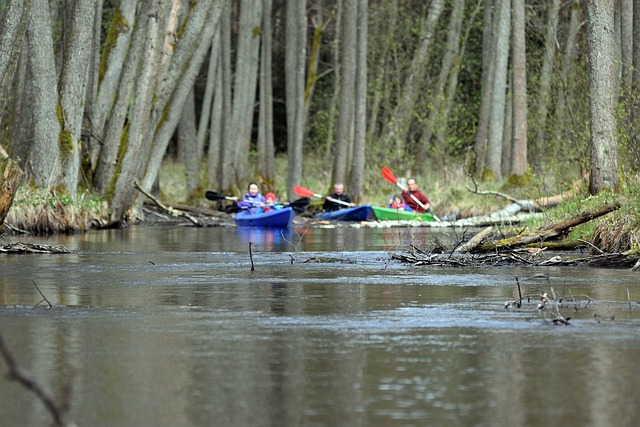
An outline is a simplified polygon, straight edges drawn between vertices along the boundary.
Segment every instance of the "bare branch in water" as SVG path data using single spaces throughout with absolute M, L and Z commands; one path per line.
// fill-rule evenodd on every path
M 0 351 L 9 369 L 7 376 L 8 379 L 17 381 L 34 393 L 45 405 L 53 417 L 56 426 L 61 426 L 68 427 L 76 425 L 69 420 L 66 412 L 61 406 L 57 404 L 53 398 L 29 372 L 19 366 L 17 362 L 7 345 L 1 334 L 0 336 Z
M 42 301 L 46 301 L 49 306 L 49 308 L 52 308 L 53 306 L 42 292 L 37 285 L 35 281 L 32 280 L 33 283 L 36 288 L 42 297 L 44 299 L 40 301 L 33 307 L 37 307 Z

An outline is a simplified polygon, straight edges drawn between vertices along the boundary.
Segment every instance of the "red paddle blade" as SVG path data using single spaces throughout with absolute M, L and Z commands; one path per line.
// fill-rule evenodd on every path
M 313 197 L 314 195 L 314 193 L 310 190 L 300 186 L 294 186 L 294 191 L 298 196 L 305 197 Z
M 384 179 L 392 183 L 397 185 L 398 184 L 398 180 L 397 179 L 391 170 L 385 166 L 385 167 L 382 168 L 382 175 Z

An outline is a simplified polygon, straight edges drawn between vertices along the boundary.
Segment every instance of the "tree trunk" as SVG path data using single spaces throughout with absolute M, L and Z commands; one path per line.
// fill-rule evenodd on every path
M 631 88 L 633 76 L 633 35 L 634 13 L 634 5 L 632 0 L 621 0 L 619 6 L 619 12 L 621 24 L 620 38 L 621 42 L 621 79 L 622 93 L 626 94 Z
M 340 110 L 334 150 L 333 154 L 334 158 L 332 178 L 333 183 L 346 183 L 349 147 L 353 143 L 355 100 L 355 90 L 357 39 L 357 0 L 343 0 L 341 51 L 342 60 L 341 65 L 340 100 Z
M 556 120 L 552 139 L 551 150 L 553 158 L 558 158 L 561 149 L 565 138 L 565 133 L 570 124 L 569 124 L 567 108 L 567 96 L 570 96 L 567 90 L 569 83 L 569 77 L 573 72 L 577 48 L 576 47 L 577 39 L 581 24 L 581 9 L 578 1 L 575 0 L 570 9 L 570 21 L 565 44 L 560 75 L 560 82 L 556 96 L 557 102 L 555 112 Z
M 618 167 L 615 112 L 615 100 L 614 63 L 613 59 L 614 41 L 613 29 L 614 7 L 612 2 L 603 2 L 599 0 L 589 0 L 587 4 L 588 18 L 589 83 L 590 97 L 590 129 L 591 163 L 590 192 L 594 195 L 605 189 L 615 190 L 618 186 Z
M 482 173 L 486 166 L 486 158 L 489 128 L 489 121 L 491 108 L 490 101 L 491 95 L 493 91 L 493 83 L 495 63 L 495 50 L 493 49 L 494 41 L 493 31 L 494 21 L 497 20 L 497 8 L 495 2 L 498 0 L 485 0 L 483 23 L 482 56 L 482 62 L 481 91 L 480 106 L 474 146 L 476 156 L 475 167 L 475 171 Z
M 153 142 L 148 155 L 142 158 L 148 159 L 145 165 L 147 169 L 143 169 L 144 175 L 141 185 L 143 189 L 149 190 L 157 179 L 162 160 L 180 119 L 184 105 L 189 95 L 209 49 L 212 38 L 220 19 L 222 4 L 218 2 L 206 3 L 207 8 L 199 9 L 197 4 L 192 11 L 193 23 L 201 29 L 189 27 L 189 30 L 199 33 L 201 39 L 195 38 L 188 39 L 192 44 L 179 44 L 174 55 L 174 60 L 190 52 L 189 59 L 183 61 L 188 65 L 179 77 L 179 81 L 174 85 L 174 91 L 168 102 L 163 121 L 148 129 L 147 138 Z M 142 211 L 143 196 L 136 193 L 137 199 L 134 207 L 136 212 Z M 204 14 L 204 19 L 195 15 L 196 14 Z
M 29 50 L 28 63 L 29 83 L 32 87 L 34 96 L 32 109 L 33 119 L 33 135 L 27 172 L 38 187 L 47 188 L 58 185 L 62 182 L 62 171 L 60 157 L 60 147 L 58 143 L 61 128 L 56 113 L 58 102 L 57 82 L 49 8 L 47 0 L 34 0 L 27 38 Z
M 256 28 L 260 27 L 262 10 L 262 0 L 240 0 L 240 14 L 238 28 L 238 35 L 234 85 L 232 122 L 236 164 L 236 184 L 243 188 L 243 183 L 248 177 L 249 154 L 253 128 L 259 60 L 260 37 L 256 33 Z
M 160 63 L 160 54 L 163 41 L 161 35 L 164 31 L 162 26 L 163 18 L 163 12 L 159 0 L 154 0 L 144 4 L 140 14 L 140 20 L 146 20 L 143 44 L 145 48 L 139 63 L 138 76 L 134 93 L 134 100 L 129 112 L 129 121 L 125 129 L 126 135 L 126 142 L 124 146 L 124 152 L 118 160 L 120 172 L 115 183 L 115 191 L 111 206 L 111 221 L 115 223 L 121 221 L 132 206 L 137 194 L 134 184 L 141 177 L 141 173 L 151 141 L 147 140 L 147 132 L 151 125 L 150 118 L 158 68 Z M 135 213 L 131 213 L 130 217 L 135 221 Z M 148 189 L 151 185 L 142 187 Z
M 119 7 L 115 12 L 109 28 L 107 40 L 113 40 L 113 44 L 103 52 L 100 60 L 99 71 L 98 94 L 93 104 L 91 117 L 92 133 L 95 137 L 91 141 L 91 156 L 94 172 L 97 168 L 98 160 L 106 135 L 105 125 L 114 105 L 125 67 L 128 53 L 136 17 L 135 13 L 138 0 L 122 0 Z
M 207 185 L 217 188 L 222 185 L 222 181 L 220 177 L 220 172 L 222 168 L 220 161 L 223 156 L 223 151 L 224 147 L 222 139 L 222 131 L 224 126 L 223 119 L 223 99 L 224 95 L 222 82 L 223 78 L 220 70 L 222 62 L 221 56 L 218 56 L 216 68 L 218 77 L 215 81 L 215 86 L 214 90 L 215 96 L 213 101 L 209 133 L 209 139 L 207 163 Z M 214 37 L 214 43 L 220 44 L 220 36 Z M 222 24 L 218 28 L 217 33 L 220 33 Z M 221 51 L 220 47 L 215 50 Z
M 437 130 L 435 129 L 446 126 L 442 115 L 442 106 L 445 100 L 444 96 L 445 88 L 455 61 L 459 54 L 462 29 L 462 22 L 464 15 L 465 0 L 455 0 L 453 6 L 450 16 L 446 43 L 439 75 L 433 91 L 429 116 L 427 117 L 417 158 L 416 171 L 417 175 L 423 175 L 427 169 L 425 163 L 427 159 L 427 152 L 433 135 Z M 445 150 L 444 141 L 435 140 L 437 158 L 441 159 Z
M 80 162 L 82 146 L 81 137 L 81 129 L 83 120 L 88 70 L 92 52 L 93 24 L 95 17 L 95 11 L 93 5 L 93 0 L 75 0 L 71 12 L 69 29 L 66 34 L 61 72 L 59 81 L 62 131 L 60 135 L 61 157 L 64 184 L 71 197 L 76 197 L 79 180 Z
M 207 72 L 207 76 L 198 126 L 197 137 L 197 151 L 200 158 L 202 158 L 204 150 L 204 144 L 210 124 L 212 107 L 214 92 L 218 78 L 217 74 L 220 50 L 220 26 L 218 25 L 211 42 L 211 46 L 209 54 L 209 62 Z
M 540 73 L 540 80 L 538 92 L 536 100 L 537 107 L 535 111 L 536 116 L 535 123 L 537 130 L 535 142 L 533 149 L 532 162 L 534 166 L 539 166 L 542 159 L 542 155 L 545 149 L 545 143 L 547 142 L 548 134 L 546 127 L 549 108 L 551 102 L 550 95 L 552 78 L 558 31 L 558 20 L 560 4 L 560 0 L 552 0 L 548 6 L 548 13 L 543 63 Z
M 23 172 L 17 163 L 10 158 L 8 158 L 4 163 L 2 182 L 0 186 L 0 226 L 2 225 L 11 206 L 22 177 Z
M 491 108 L 487 146 L 487 157 L 486 162 L 487 168 L 493 175 L 495 179 L 502 179 L 501 166 L 502 149 L 503 139 L 503 131 L 505 116 L 506 91 L 509 51 L 510 19 L 510 0 L 496 0 L 496 18 L 494 23 L 495 33 L 494 42 L 492 47 L 495 51 L 495 58 L 494 73 L 491 97 Z
M 272 52 L 273 47 L 272 36 L 272 0 L 263 0 L 263 25 L 262 46 L 261 46 L 259 106 L 257 156 L 258 170 L 261 177 L 272 187 L 275 183 L 275 160 L 273 126 L 273 99 Z
M 224 4 L 221 22 L 221 51 L 220 78 L 222 87 L 220 92 L 221 104 L 221 137 L 222 145 L 220 163 L 220 191 L 232 193 L 233 189 L 231 183 L 236 180 L 232 180 L 235 167 L 234 148 L 232 141 L 231 126 L 230 127 L 232 112 L 232 93 L 231 88 L 233 79 L 232 75 L 231 64 L 231 2 L 228 1 Z
M 285 63 L 287 121 L 287 150 L 289 166 L 287 176 L 288 199 L 292 201 L 295 197 L 293 190 L 294 185 L 299 185 L 302 177 L 304 122 L 305 61 L 306 53 L 306 31 L 307 27 L 306 14 L 306 0 L 286 0 L 286 40 Z
M 195 196 L 200 187 L 199 173 L 201 158 L 198 153 L 195 116 L 195 106 L 194 91 L 192 87 L 184 103 L 178 126 L 178 141 L 181 148 L 183 160 L 185 165 L 186 179 L 186 188 L 189 197 Z
M 30 15 L 32 0 L 7 0 L 0 14 L 2 25 L 0 29 L 0 64 L 0 111 L 4 110 L 4 104 L 7 99 L 7 92 L 11 85 L 10 83 L 13 79 L 13 73 L 16 67 L 18 61 L 19 53 L 23 44 L 22 40 L 29 24 Z
M 527 93 L 525 27 L 525 0 L 512 0 L 513 27 L 512 48 L 512 59 L 513 85 L 511 89 L 512 95 L 512 106 L 513 110 L 511 152 L 510 174 L 517 176 L 524 176 L 527 170 Z
M 635 87 L 640 87 L 640 0 L 633 0 L 633 40 L 632 44 L 633 52 L 633 75 L 632 82 Z
M 357 204 L 364 196 L 366 140 L 367 94 L 367 74 L 368 30 L 368 0 L 358 0 L 357 7 L 357 39 L 355 87 L 355 108 L 354 149 L 349 188 L 351 195 Z
M 429 11 L 420 31 L 421 42 L 412 62 L 409 75 L 403 87 L 387 130 L 384 136 L 385 144 L 389 147 L 394 147 L 394 156 L 398 161 L 405 155 L 405 144 L 409 128 L 414 117 L 414 112 L 416 101 L 421 93 L 428 67 L 428 62 L 438 21 L 443 9 L 444 0 L 434 0 L 430 3 Z

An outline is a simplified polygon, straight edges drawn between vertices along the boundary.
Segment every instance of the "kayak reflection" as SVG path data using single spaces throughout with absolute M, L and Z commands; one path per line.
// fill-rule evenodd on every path
M 239 241 L 245 243 L 252 243 L 258 245 L 261 250 L 273 250 L 282 245 L 288 245 L 292 242 L 297 242 L 298 238 L 293 229 L 289 227 L 281 229 L 253 227 L 236 227 L 235 233 Z

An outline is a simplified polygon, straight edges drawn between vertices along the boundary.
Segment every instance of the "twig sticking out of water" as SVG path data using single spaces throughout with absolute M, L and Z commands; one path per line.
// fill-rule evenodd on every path
M 37 307 L 41 302 L 46 301 L 49 306 L 49 308 L 52 308 L 52 305 L 46 297 L 42 292 L 37 285 L 35 281 L 32 282 L 42 297 L 43 299 L 37 303 L 34 307 Z
M 290 245 L 293 246 L 295 252 L 299 251 L 298 250 L 298 247 L 301 243 L 305 235 L 309 228 L 305 228 L 305 231 L 300 235 L 299 233 L 295 232 L 297 237 L 298 237 L 298 242 L 295 244 L 288 240 L 284 234 L 282 229 L 280 231 L 282 239 Z M 290 254 L 289 253 L 290 260 L 290 264 L 293 265 L 295 260 L 295 258 Z
M 250 257 L 251 267 L 250 271 L 252 271 L 252 273 L 255 269 L 253 258 L 252 249 L 252 242 L 249 242 L 249 253 Z
M 3 339 L 2 335 L 0 335 L 0 353 L 4 359 L 9 370 L 6 378 L 17 381 L 29 390 L 33 392 L 45 405 L 53 417 L 56 426 L 62 426 L 67 427 L 76 426 L 73 422 L 69 420 L 66 412 L 62 406 L 55 402 L 53 398 L 29 372 L 19 366 L 16 360 Z

